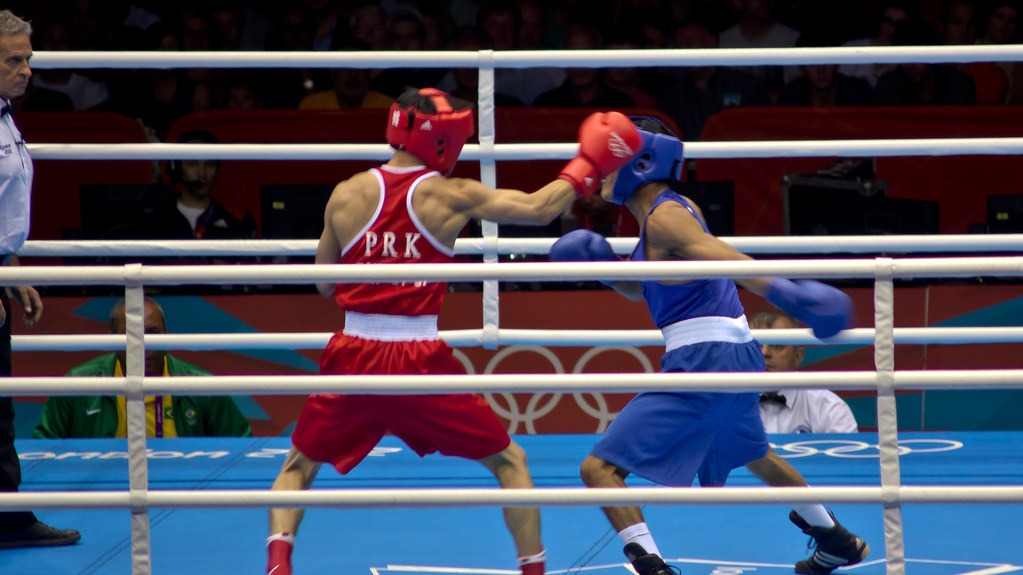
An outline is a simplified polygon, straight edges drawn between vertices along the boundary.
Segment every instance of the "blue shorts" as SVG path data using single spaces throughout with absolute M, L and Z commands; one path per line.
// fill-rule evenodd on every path
M 764 456 L 770 446 L 759 414 L 759 393 L 665 392 L 644 392 L 635 396 L 621 411 L 592 450 L 591 454 L 629 472 L 659 484 L 670 486 L 691 486 L 697 475 L 702 486 L 722 486 L 732 470 Z M 764 361 L 758 342 L 743 344 L 713 342 L 682 346 L 662 356 L 662 372 L 764 372 Z

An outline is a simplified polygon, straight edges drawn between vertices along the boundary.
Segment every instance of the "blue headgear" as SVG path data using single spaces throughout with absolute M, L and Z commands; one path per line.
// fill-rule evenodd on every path
M 637 127 L 642 139 L 642 147 L 635 155 L 631 162 L 619 169 L 613 190 L 613 201 L 618 204 L 624 204 L 642 184 L 658 181 L 680 181 L 683 167 L 683 143 L 661 122 L 655 118 L 634 116 L 630 118 Z

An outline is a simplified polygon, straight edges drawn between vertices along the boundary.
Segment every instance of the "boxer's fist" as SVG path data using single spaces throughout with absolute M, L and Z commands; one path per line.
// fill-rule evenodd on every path
M 570 182 L 580 196 L 588 197 L 600 188 L 602 179 L 627 163 L 639 150 L 642 144 L 642 138 L 637 129 L 628 117 L 618 112 L 593 113 L 584 120 L 580 126 L 578 139 L 580 147 L 577 156 L 571 160 L 559 174 L 559 178 Z
M 549 253 L 549 260 L 554 261 L 614 261 L 619 259 L 606 238 L 600 234 L 586 229 L 578 229 L 564 235 L 553 244 Z
M 851 300 L 846 294 L 835 288 L 813 280 L 806 280 L 795 282 L 785 279 L 775 279 L 769 285 L 766 300 L 811 328 L 815 336 L 820 339 L 831 337 L 852 326 L 853 306 Z

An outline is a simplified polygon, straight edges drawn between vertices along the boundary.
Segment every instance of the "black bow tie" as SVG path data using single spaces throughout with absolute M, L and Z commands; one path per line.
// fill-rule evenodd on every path
M 783 406 L 787 406 L 787 401 L 785 396 L 779 393 L 775 392 L 765 392 L 760 394 L 760 402 L 774 402 L 778 403 Z

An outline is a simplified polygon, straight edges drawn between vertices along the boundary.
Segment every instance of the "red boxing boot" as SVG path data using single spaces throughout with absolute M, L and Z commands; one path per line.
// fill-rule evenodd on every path
M 518 560 L 522 575 L 545 575 L 545 566 L 546 554 L 545 550 L 534 555 L 518 557 Z
M 294 536 L 287 533 L 281 533 L 272 536 L 267 540 L 268 556 L 268 561 L 266 575 L 292 575 L 291 560 L 291 556 L 294 546 Z

